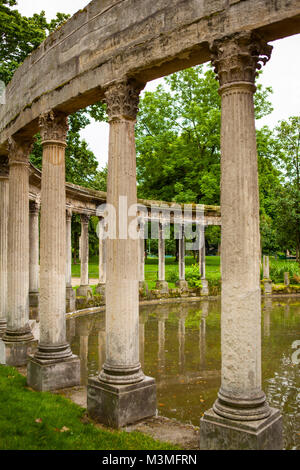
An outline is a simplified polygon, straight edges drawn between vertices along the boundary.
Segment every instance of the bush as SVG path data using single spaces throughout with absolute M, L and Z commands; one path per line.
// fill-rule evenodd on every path
M 194 288 L 201 288 L 202 286 L 201 279 L 199 271 L 199 265 L 196 264 L 186 268 L 186 273 L 185 277 L 188 282 L 189 287 Z
M 288 271 L 290 278 L 292 282 L 299 283 L 300 275 L 300 269 L 299 265 L 295 262 L 290 261 L 282 262 L 271 261 L 270 264 L 270 276 L 271 280 L 275 283 L 280 283 L 284 281 L 284 273 Z

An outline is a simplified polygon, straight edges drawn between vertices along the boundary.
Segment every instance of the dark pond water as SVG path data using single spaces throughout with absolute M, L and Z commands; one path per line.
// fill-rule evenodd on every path
M 203 301 L 198 303 L 185 303 L 140 307 L 140 347 L 141 361 L 145 374 L 156 378 L 159 414 L 198 426 L 200 417 L 215 401 L 220 384 L 221 355 L 220 350 L 220 301 Z M 281 410 L 284 422 L 284 440 L 286 449 L 300 449 L 300 383 L 299 374 L 300 352 L 300 301 L 295 299 L 280 299 L 273 300 L 267 299 L 262 306 L 262 362 L 263 388 L 271 405 Z M 105 313 L 82 316 L 67 321 L 68 338 L 74 353 L 80 355 L 82 381 L 85 385 L 89 375 L 96 375 L 105 359 Z

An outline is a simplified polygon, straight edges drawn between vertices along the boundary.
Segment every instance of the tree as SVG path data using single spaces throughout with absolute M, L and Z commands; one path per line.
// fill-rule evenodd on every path
M 282 120 L 275 129 L 275 133 L 280 149 L 278 153 L 278 165 L 284 176 L 284 184 L 278 198 L 277 213 L 276 221 L 278 228 L 278 238 L 279 242 L 285 249 L 296 250 L 296 258 L 300 265 L 300 152 L 300 116 L 294 116 L 286 120 Z
M 138 192 L 139 196 L 179 202 L 183 203 L 194 202 L 206 204 L 220 204 L 220 131 L 221 103 L 218 91 L 219 86 L 214 73 L 210 66 L 205 73 L 203 66 L 197 66 L 171 75 L 165 78 L 166 87 L 160 85 L 155 92 L 146 92 L 143 99 L 141 100 L 136 129 Z M 268 99 L 271 89 L 259 85 L 255 98 L 255 110 L 257 119 L 269 113 L 272 109 Z
M 1 39 L 0 60 L 0 79 L 7 85 L 17 68 L 33 50 L 37 48 L 46 37 L 60 25 L 68 19 L 69 15 L 61 13 L 57 13 L 57 17 L 48 23 L 44 11 L 31 17 L 22 16 L 17 10 L 12 8 L 17 5 L 17 0 L 0 0 L 0 35 Z

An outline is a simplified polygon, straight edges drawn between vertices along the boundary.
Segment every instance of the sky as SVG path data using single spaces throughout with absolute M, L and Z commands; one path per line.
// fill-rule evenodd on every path
M 270 115 L 259 120 L 256 124 L 259 129 L 263 125 L 274 127 L 278 121 L 300 113 L 300 61 L 296 59 L 300 57 L 300 34 L 272 42 L 273 50 L 271 59 L 264 68 L 260 81 L 264 86 L 271 86 L 274 92 L 271 98 L 274 110 Z M 30 16 L 44 9 L 47 19 L 49 20 L 55 17 L 58 11 L 65 13 L 73 14 L 80 9 L 86 6 L 89 2 L 85 0 L 18 0 L 18 4 L 17 8 L 24 16 Z M 81 136 L 88 142 L 90 148 L 94 153 L 99 163 L 99 168 L 103 167 L 107 163 L 108 155 L 108 147 L 109 125 L 106 123 L 99 123 L 93 122 L 81 132 Z M 163 83 L 163 79 L 159 79 L 148 83 L 143 91 L 154 91 L 159 83 Z

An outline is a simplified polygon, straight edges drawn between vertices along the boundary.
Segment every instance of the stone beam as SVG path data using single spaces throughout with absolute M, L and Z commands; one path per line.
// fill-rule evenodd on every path
M 257 31 L 268 41 L 274 40 L 300 32 L 300 8 L 298 0 L 233 0 L 215 0 L 211 1 L 199 0 L 161 0 L 154 2 L 150 0 L 94 0 L 85 8 L 76 14 L 60 28 L 48 37 L 24 62 L 16 72 L 6 91 L 7 104 L 0 108 L 0 153 L 6 154 L 5 143 L 11 135 L 20 132 L 22 138 L 33 135 L 38 129 L 38 116 L 52 108 L 68 114 L 104 98 L 104 89 L 118 80 L 128 77 L 134 77 L 145 82 L 206 61 L 210 60 L 209 46 L 213 40 L 221 40 L 242 31 Z M 41 69 L 48 80 L 40 80 Z

